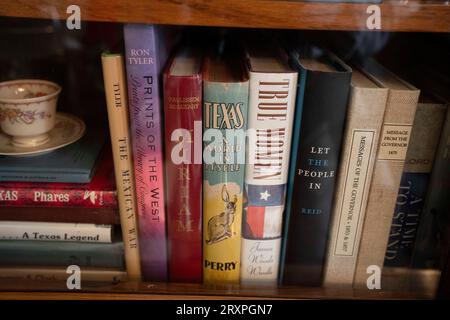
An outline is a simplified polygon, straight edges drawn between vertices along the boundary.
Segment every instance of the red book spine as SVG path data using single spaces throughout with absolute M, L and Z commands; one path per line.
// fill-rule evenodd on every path
M 73 207 L 103 209 L 117 209 L 117 196 L 114 179 L 114 168 L 110 152 L 105 152 L 101 158 L 94 176 L 91 182 L 86 184 L 66 183 L 42 183 L 20 182 L 4 182 L 0 183 L 0 206 L 17 207 L 53 207 L 57 208 L 66 207 Z
M 202 282 L 202 166 L 201 162 L 202 156 L 202 84 L 201 73 L 194 76 L 174 76 L 164 73 L 164 102 L 165 118 L 166 174 L 168 200 L 167 205 L 167 218 L 169 253 L 169 277 L 172 282 Z
M 116 192 L 112 190 L 107 191 L 86 189 L 80 189 L 76 186 L 72 189 L 47 186 L 43 187 L 39 186 L 18 186 L 1 184 L 0 187 L 0 206 L 32 207 L 36 206 L 43 207 L 72 207 L 95 208 L 116 208 L 117 204 L 116 196 Z

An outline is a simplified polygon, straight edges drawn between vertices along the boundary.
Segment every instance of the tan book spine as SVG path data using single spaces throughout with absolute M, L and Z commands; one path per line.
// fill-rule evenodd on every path
M 15 280 L 38 281 L 62 281 L 66 282 L 71 275 L 75 274 L 74 270 L 63 267 L 31 267 L 10 266 L 6 267 L 0 267 L 0 280 Z M 80 268 L 80 277 L 81 285 L 82 287 L 84 282 L 115 282 L 122 281 L 127 279 L 127 274 L 124 270 L 105 268 L 106 269 L 96 268 Z
M 354 286 L 360 288 L 367 288 L 367 281 L 373 273 L 368 273 L 368 266 L 376 266 L 382 271 L 387 244 L 401 178 L 415 115 L 420 91 L 396 78 L 397 83 L 403 83 L 403 88 L 398 85 L 392 85 L 392 80 L 395 76 L 390 74 L 383 83 L 389 90 L 381 135 L 379 140 L 379 144 L 366 212 L 365 219 L 361 235 L 361 239 L 354 279 Z
M 386 104 L 388 89 L 379 87 L 368 79 L 362 79 L 370 85 L 365 85 L 358 80 L 365 76 L 354 69 L 352 80 L 351 94 L 349 102 L 347 121 L 343 142 L 343 148 L 342 152 L 331 224 L 331 230 L 326 263 L 325 262 L 324 281 L 324 286 L 345 285 L 352 286 L 362 229 L 376 155 Z
M 129 278 L 138 279 L 141 277 L 141 269 L 138 242 L 137 217 L 136 213 L 135 188 L 130 140 L 129 127 L 128 104 L 123 56 L 119 54 L 102 54 L 102 61 L 105 91 L 108 113 L 111 140 L 119 207 L 120 218 L 122 229 L 122 234 L 124 245 L 126 267 Z

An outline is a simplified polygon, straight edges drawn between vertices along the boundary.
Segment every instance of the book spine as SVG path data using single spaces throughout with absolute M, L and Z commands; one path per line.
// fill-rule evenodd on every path
M 335 199 L 333 205 L 330 235 L 324 272 L 324 286 L 341 285 L 352 286 L 361 234 L 361 230 L 364 218 L 376 154 L 387 98 L 388 90 L 383 88 L 363 88 L 356 86 L 352 86 L 347 115 L 347 122 L 343 140 L 341 161 L 339 165 Z
M 412 264 L 414 268 L 435 268 L 440 269 L 440 263 L 439 259 L 444 257 L 440 257 L 440 251 L 442 247 L 439 239 L 442 239 L 442 231 L 445 227 L 442 225 L 447 219 L 450 208 L 450 203 L 447 198 L 450 193 L 450 106 L 446 104 L 447 110 L 434 161 L 428 189 L 426 193 L 425 202 L 417 233 Z
M 160 57 L 157 50 L 158 42 L 156 27 L 149 25 L 125 25 L 124 31 L 130 114 L 136 188 L 139 232 L 139 241 L 141 256 L 141 264 L 144 280 L 159 281 L 167 281 L 167 251 L 165 218 L 163 174 L 162 127 L 160 92 L 160 76 L 158 66 Z
M 290 169 L 292 181 L 290 185 L 291 191 L 288 200 L 290 202 L 286 228 L 287 232 L 284 257 L 283 284 L 320 285 L 322 282 L 322 276 L 327 244 L 330 215 L 340 151 L 350 85 L 351 72 L 315 72 L 303 70 L 300 66 L 301 76 L 305 77 L 304 92 L 297 100 L 299 110 L 303 109 L 302 115 L 296 114 L 295 124 L 300 126 L 299 135 L 294 142 L 298 144 L 295 157 Z
M 55 267 L 30 267 L 12 266 L 10 267 L 0 267 L 0 280 L 4 281 L 18 281 L 22 280 L 31 281 L 60 281 L 66 283 L 71 274 L 72 273 L 67 273 L 67 268 Z M 80 268 L 81 287 L 86 282 L 99 282 L 116 283 L 127 279 L 127 273 L 119 269 L 99 268 Z
M 418 226 L 422 213 L 426 193 L 438 142 L 441 131 L 446 109 L 444 105 L 437 104 L 419 103 L 417 108 L 409 146 L 406 157 L 404 170 L 401 180 L 385 256 L 384 265 L 392 267 L 409 267 L 411 263 L 413 249 Z
M 23 221 L 46 222 L 86 223 L 103 224 L 120 225 L 120 220 L 118 210 L 110 208 L 106 209 L 102 208 L 103 209 L 91 208 L 87 209 L 78 207 L 62 208 L 30 207 L 12 207 L 0 207 L 0 221 Z
M 125 267 L 123 245 L 122 241 L 109 244 L 79 243 L 63 243 L 46 241 L 0 241 L 0 265 L 7 266 L 62 266 L 77 265 L 81 267 L 95 267 L 118 268 L 122 269 Z
M 26 174 L 22 172 L 18 172 L 14 171 L 6 172 L 4 171 L 0 173 L 0 181 L 11 182 L 27 182 L 50 183 L 88 183 L 91 181 L 91 177 L 89 173 L 85 173 L 61 172 L 43 173 L 35 172 L 30 172 Z
M 117 195 L 116 191 L 110 190 L 106 191 L 98 190 L 80 189 L 79 187 L 59 189 L 57 188 L 23 187 L 12 187 L 0 186 L 0 206 L 21 206 L 19 207 L 27 206 L 52 207 L 65 207 L 100 208 L 117 208 Z
M 200 74 L 192 77 L 170 76 L 166 73 L 164 81 L 165 129 L 167 197 L 171 200 L 167 202 L 167 220 L 169 243 L 169 275 L 170 281 L 181 282 L 202 282 L 202 276 L 202 157 L 202 80 Z
M 241 232 L 245 161 L 245 130 L 247 126 L 248 96 L 248 81 L 237 83 L 223 83 L 204 81 L 203 117 L 204 142 L 203 189 L 203 278 L 205 283 L 239 283 L 240 274 Z M 227 106 L 227 113 L 223 114 L 223 108 L 219 108 L 220 105 Z M 235 114 L 231 119 L 227 114 Z
M 112 150 L 116 183 L 119 205 L 119 209 L 122 231 L 122 237 L 125 245 L 124 249 L 127 269 L 127 272 L 130 278 L 141 278 L 141 272 L 137 226 L 136 202 L 135 198 L 136 196 L 129 131 L 128 102 L 127 97 L 125 71 L 122 55 L 113 55 L 103 54 L 102 59 L 105 91 L 106 97 Z
M 253 140 L 247 145 L 245 183 L 246 201 L 243 218 L 241 258 L 241 283 L 276 284 L 278 277 L 282 223 L 285 201 L 287 180 L 297 84 L 297 73 L 264 73 L 250 72 L 248 131 Z
M 50 241 L 90 242 L 96 243 L 111 243 L 112 226 L 108 225 L 80 224 L 58 223 L 32 222 L 12 221 L 0 221 L 0 240 L 27 240 Z
M 410 138 L 411 131 L 417 106 L 419 91 L 414 89 L 406 90 L 389 89 L 389 91 L 383 123 L 372 180 L 364 224 L 362 232 L 353 285 L 358 288 L 367 288 L 367 280 L 369 276 L 367 272 L 369 266 L 376 266 L 382 270 L 391 225 L 405 160 Z

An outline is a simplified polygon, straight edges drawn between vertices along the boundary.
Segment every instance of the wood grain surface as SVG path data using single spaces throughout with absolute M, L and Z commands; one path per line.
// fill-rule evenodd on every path
M 127 281 L 114 284 L 81 282 L 81 290 L 68 290 L 65 282 L 1 280 L 0 285 L 0 300 L 21 299 L 72 299 L 76 300 L 91 299 L 109 300 L 120 299 L 131 299 L 135 300 L 148 299 L 162 299 L 166 300 L 175 299 L 263 299 L 271 298 L 284 299 L 432 299 L 435 295 L 435 290 L 433 286 L 419 286 L 418 283 L 432 278 L 427 274 L 418 277 L 413 286 L 395 285 L 395 283 L 403 282 L 405 274 L 402 270 L 397 270 L 383 279 L 382 283 L 391 284 L 383 290 L 377 290 L 342 288 L 305 287 L 257 287 L 233 285 L 225 286 L 217 286 L 197 284 L 169 283 L 147 283 L 135 281 Z
M 367 30 L 366 21 L 369 15 L 366 11 L 369 4 L 305 2 L 294 0 L 289 1 L 273 0 L 188 0 L 184 1 L 166 0 L 137 0 L 131 1 L 119 0 L 16 0 L 14 1 L 4 1 L 0 7 L 0 16 L 52 19 L 65 19 L 70 15 L 66 12 L 68 6 L 74 4 L 80 6 L 82 20 L 116 22 L 148 23 L 182 25 L 239 27 L 256 28 L 306 29 L 321 30 Z M 450 6 L 444 2 L 435 2 L 415 0 L 385 0 L 380 4 L 381 12 L 381 31 L 390 31 L 450 32 Z

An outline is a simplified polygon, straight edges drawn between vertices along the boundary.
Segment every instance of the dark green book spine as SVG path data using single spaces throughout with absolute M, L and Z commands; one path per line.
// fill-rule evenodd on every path
M 0 241 L 0 266 L 62 266 L 77 265 L 81 267 L 121 268 L 125 268 L 124 259 L 123 242 L 103 243 L 49 242 L 41 241 L 6 241 Z

